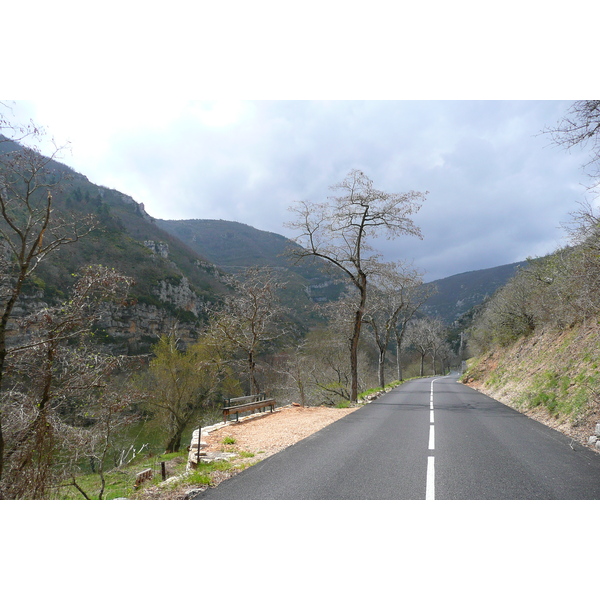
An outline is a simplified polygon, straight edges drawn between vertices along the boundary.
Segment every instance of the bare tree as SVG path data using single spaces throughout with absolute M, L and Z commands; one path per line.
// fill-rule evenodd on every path
M 56 464 L 57 458 L 71 453 L 66 441 L 73 437 L 73 430 L 81 424 L 77 421 L 97 395 L 105 388 L 108 377 L 112 375 L 120 358 L 101 355 L 91 349 L 87 340 L 106 303 L 124 300 L 132 280 L 104 267 L 88 267 L 81 272 L 68 300 L 55 307 L 45 308 L 23 319 L 20 324 L 24 337 L 23 343 L 17 348 L 11 348 L 7 355 L 5 383 L 11 386 L 2 394 L 2 406 L 6 421 L 5 473 L 0 486 L 2 498 L 43 498 L 54 478 L 61 473 Z
M 282 322 L 283 310 L 276 293 L 283 285 L 272 269 L 263 267 L 254 267 L 246 270 L 239 276 L 231 276 L 228 281 L 234 292 L 224 299 L 224 305 L 213 312 L 211 327 L 214 336 L 243 355 L 242 363 L 243 369 L 248 374 L 250 395 L 260 393 L 260 386 L 257 376 L 257 367 L 258 353 L 267 344 L 285 335 L 286 327 Z
M 390 263 L 382 268 L 372 279 L 372 285 L 363 321 L 369 325 L 378 349 L 378 367 L 379 387 L 385 388 L 385 363 L 387 351 L 393 334 L 397 331 L 398 321 L 403 310 L 406 314 L 409 307 L 410 297 L 408 290 L 412 290 L 416 286 L 422 284 L 421 275 L 417 270 L 403 263 Z
M 367 300 L 368 280 L 380 267 L 380 258 L 369 244 L 369 239 L 385 233 L 389 240 L 402 234 L 421 237 L 420 230 L 410 217 L 419 210 L 425 194 L 413 191 L 403 194 L 386 192 L 375 189 L 371 180 L 360 170 L 352 170 L 344 180 L 333 187 L 340 195 L 330 197 L 328 202 L 322 203 L 300 202 L 290 208 L 296 215 L 296 220 L 287 225 L 302 233 L 295 239 L 304 249 L 295 252 L 295 256 L 299 259 L 311 256 L 319 257 L 337 269 L 354 286 L 358 293 L 349 345 L 351 372 L 351 384 L 350 401 L 356 402 L 358 394 L 358 355 L 360 335 Z
M 53 161 L 60 149 L 56 150 L 50 157 L 44 157 L 33 148 L 19 145 L 4 137 L 0 137 L 0 215 L 0 251 L 2 263 L 2 279 L 0 305 L 0 390 L 2 386 L 7 352 L 7 332 L 12 314 L 25 282 L 37 267 L 48 255 L 64 245 L 72 243 L 88 233 L 95 227 L 96 221 L 92 216 L 76 219 L 62 219 L 53 213 L 52 188 L 57 186 L 61 175 L 54 170 Z M 3 434 L 2 415 L 0 411 L 0 482 L 3 475 L 5 443 Z M 39 135 L 40 131 L 33 127 L 20 129 L 24 137 Z M 7 126 L 7 120 L 2 118 L 0 124 L 4 130 Z
M 555 144 L 569 149 L 577 146 L 590 147 L 590 159 L 584 166 L 589 169 L 589 174 L 597 183 L 600 178 L 600 100 L 581 100 L 573 103 L 567 113 L 555 126 L 546 128 L 543 133 L 549 134 Z
M 446 328 L 441 320 L 428 317 L 422 317 L 411 322 L 406 335 L 408 343 L 412 345 L 420 356 L 420 376 L 424 377 L 424 359 L 429 354 L 432 358 L 433 373 L 435 374 L 437 354 L 444 344 L 446 336 Z
M 409 280 L 408 285 L 403 286 L 399 289 L 403 302 L 403 306 L 398 315 L 394 332 L 396 347 L 397 373 L 397 377 L 399 381 L 403 381 L 402 358 L 402 352 L 404 339 L 409 325 L 418 313 L 421 307 L 437 290 L 430 285 L 423 285 L 418 283 L 412 284 Z

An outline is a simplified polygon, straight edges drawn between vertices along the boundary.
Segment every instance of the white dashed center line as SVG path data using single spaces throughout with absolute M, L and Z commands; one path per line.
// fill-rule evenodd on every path
M 427 464 L 426 485 L 426 500 L 435 500 L 435 456 L 428 456 Z M 434 414 L 434 396 L 433 385 L 436 380 L 435 379 L 431 381 L 430 400 L 430 422 L 429 437 L 428 450 L 431 451 L 435 450 L 435 437 Z
M 435 471 L 434 460 L 435 460 L 433 456 L 428 456 L 427 469 L 426 495 L 426 500 L 435 500 Z

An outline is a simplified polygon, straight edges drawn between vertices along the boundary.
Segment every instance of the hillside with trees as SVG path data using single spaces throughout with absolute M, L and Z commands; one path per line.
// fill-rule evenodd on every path
M 511 279 L 519 269 L 527 265 L 527 262 L 519 262 L 506 265 L 462 273 L 440 279 L 425 285 L 429 285 L 436 290 L 424 303 L 423 309 L 430 317 L 439 317 L 446 325 L 451 325 L 465 314 L 484 302 Z
M 466 381 L 482 387 L 486 392 L 563 430 L 582 443 L 586 443 L 600 420 L 600 373 L 599 368 L 600 328 L 600 216 L 591 202 L 582 201 L 566 228 L 570 236 L 569 245 L 529 263 L 482 305 L 478 308 L 470 330 L 468 344 L 473 357 L 470 361 Z M 576 143 L 589 143 L 592 147 L 592 190 L 597 186 L 600 119 L 600 101 L 575 102 L 570 112 L 558 126 L 550 130 L 556 143 L 569 147 Z

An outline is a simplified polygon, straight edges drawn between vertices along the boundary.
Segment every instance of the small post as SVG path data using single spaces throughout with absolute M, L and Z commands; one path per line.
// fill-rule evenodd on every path
M 161 462 L 161 471 L 162 481 L 165 481 L 166 479 L 166 462 L 162 461 L 164 462 Z
M 199 466 L 200 462 L 200 455 L 201 435 L 201 425 L 199 424 L 198 432 L 198 436 L 197 455 L 197 467 Z

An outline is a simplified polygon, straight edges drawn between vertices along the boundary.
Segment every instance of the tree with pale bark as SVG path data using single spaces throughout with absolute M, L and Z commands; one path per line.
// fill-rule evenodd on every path
M 302 200 L 290 208 L 297 218 L 287 225 L 300 233 L 295 240 L 302 248 L 293 252 L 296 258 L 317 257 L 336 268 L 342 277 L 357 291 L 352 330 L 348 340 L 351 372 L 350 400 L 356 403 L 358 394 L 358 357 L 360 336 L 366 307 L 370 277 L 380 269 L 380 257 L 369 244 L 371 239 L 384 233 L 390 240 L 400 235 L 410 235 L 421 237 L 421 232 L 411 218 L 419 209 L 426 196 L 422 192 L 393 193 L 377 190 L 370 179 L 361 170 L 352 170 L 345 179 L 331 188 L 338 193 L 329 198 L 328 202 L 316 203 Z
M 368 324 L 378 350 L 378 371 L 379 387 L 385 388 L 385 365 L 387 353 L 392 337 L 398 332 L 398 322 L 402 315 L 407 315 L 411 306 L 411 291 L 422 284 L 421 273 L 409 265 L 400 262 L 382 265 L 382 269 L 373 277 L 371 289 L 363 321 Z

